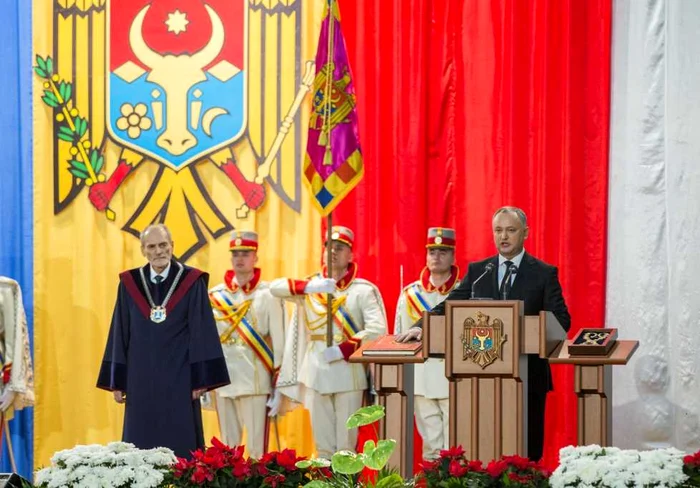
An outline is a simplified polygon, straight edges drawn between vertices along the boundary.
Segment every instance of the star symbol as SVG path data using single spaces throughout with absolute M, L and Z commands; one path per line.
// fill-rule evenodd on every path
M 185 32 L 189 23 L 187 19 L 186 13 L 182 13 L 177 9 L 173 12 L 168 14 L 168 20 L 164 22 L 168 27 L 168 32 L 172 32 L 177 35 L 182 32 Z

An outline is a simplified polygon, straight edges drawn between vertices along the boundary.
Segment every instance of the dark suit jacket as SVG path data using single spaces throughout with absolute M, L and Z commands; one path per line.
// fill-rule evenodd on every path
M 512 300 L 524 300 L 524 315 L 537 315 L 541 311 L 551 311 L 556 317 L 562 326 L 568 331 L 570 327 L 571 319 L 562 294 L 562 289 L 559 282 L 557 268 L 537 259 L 526 252 L 522 260 L 508 298 Z M 487 264 L 492 262 L 495 266 L 494 270 L 477 283 L 475 290 L 475 298 L 500 299 L 498 281 L 498 255 L 469 265 L 467 274 L 458 287 L 449 294 L 446 300 L 468 300 L 471 296 L 471 285 L 484 271 Z M 543 394 L 552 389 L 551 375 L 548 361 L 531 356 L 528 362 L 531 392 L 537 394 Z M 445 307 L 443 302 L 432 309 L 431 313 L 443 316 Z

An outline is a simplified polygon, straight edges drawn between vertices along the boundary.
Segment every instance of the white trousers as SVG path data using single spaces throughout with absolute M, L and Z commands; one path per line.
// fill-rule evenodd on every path
M 449 437 L 449 399 L 429 399 L 423 396 L 414 396 L 414 408 L 417 428 L 423 440 L 423 449 L 422 454 L 424 459 L 431 460 L 437 459 L 441 450 L 448 449 Z
M 318 458 L 330 459 L 336 451 L 343 450 L 355 451 L 358 434 L 357 429 L 348 430 L 345 425 L 348 418 L 361 407 L 364 391 L 353 391 L 330 394 L 321 394 L 314 390 L 306 389 L 305 407 L 309 410 L 315 444 Z
M 244 427 L 247 435 L 246 446 L 249 457 L 259 459 L 264 453 L 265 422 L 267 413 L 266 408 L 267 395 L 255 395 L 232 398 L 228 397 L 222 397 L 217 395 L 216 402 L 222 441 L 229 446 L 236 446 L 241 444 Z

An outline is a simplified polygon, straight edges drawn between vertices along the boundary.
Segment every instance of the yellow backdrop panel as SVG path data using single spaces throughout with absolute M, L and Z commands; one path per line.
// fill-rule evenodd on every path
M 120 159 L 129 161 L 134 168 L 109 203 L 115 219 L 110 221 L 105 212 L 97 211 L 88 198 L 89 188 L 67 172 L 71 145 L 55 138 L 55 112 L 42 102 L 43 80 L 35 78 L 34 146 L 35 212 L 35 353 L 36 357 L 35 466 L 45 466 L 55 451 L 86 443 L 103 443 L 120 439 L 124 411 L 107 392 L 96 389 L 95 385 L 115 300 L 119 271 L 144 264 L 137 238 L 122 229 L 128 224 L 137 229 L 160 217 L 163 201 L 168 203 L 164 221 L 173 229 L 176 254 L 192 247 L 200 237 L 205 241 L 186 263 L 211 273 L 211 285 L 221 281 L 229 264 L 228 232 L 214 239 L 211 232 L 222 228 L 224 219 L 237 228 L 255 229 L 260 235 L 259 263 L 266 281 L 281 276 L 305 276 L 319 267 L 321 247 L 319 218 L 304 193 L 301 197 L 301 213 L 296 212 L 265 183 L 266 201 L 259 210 L 239 219 L 242 197 L 218 166 L 233 156 L 249 181 L 255 177 L 259 161 L 254 156 L 266 153 L 276 132 L 298 89 L 294 77 L 295 69 L 314 57 L 323 1 L 300 1 L 299 25 L 292 16 L 260 27 L 264 20 L 261 5 L 273 9 L 278 2 L 251 1 L 250 19 L 250 100 L 263 95 L 281 106 L 266 105 L 271 111 L 264 114 L 249 100 L 249 135 L 194 165 L 196 176 L 188 168 L 177 173 L 122 147 L 109 139 L 104 128 L 105 108 L 105 2 L 45 1 L 34 4 L 34 50 L 37 55 L 55 57 L 59 78 L 73 83 L 74 93 L 70 106 L 89 119 L 90 128 L 84 139 L 103 150 L 105 161 L 104 174 L 108 179 Z M 309 101 L 308 96 L 301 108 L 301 123 L 293 126 L 271 171 L 271 177 L 293 201 L 301 190 L 299 162 L 303 155 Z M 296 448 L 301 454 L 312 455 L 313 446 L 307 412 L 300 408 L 279 420 L 280 447 Z M 217 419 L 213 412 L 205 412 L 206 437 L 218 435 Z M 280 43 L 287 55 L 272 60 L 270 43 Z M 290 54 L 295 42 L 301 42 L 301 60 Z M 266 52 L 265 66 L 258 62 L 262 51 Z M 129 220 L 139 209 L 143 210 L 130 225 Z M 296 134 L 301 134 L 301 144 L 295 144 Z M 286 6 L 297 2 L 278 0 Z

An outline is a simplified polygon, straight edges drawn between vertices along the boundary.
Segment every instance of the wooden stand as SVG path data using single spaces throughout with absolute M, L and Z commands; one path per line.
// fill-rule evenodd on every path
M 617 341 L 607 356 L 571 357 L 568 352 L 568 345 L 566 341 L 560 344 L 549 359 L 551 364 L 574 364 L 574 386 L 578 399 L 578 437 L 577 441 L 579 445 L 596 444 L 602 446 L 612 446 L 612 365 L 626 365 L 639 345 L 639 341 Z
M 349 363 L 369 363 L 373 369 L 374 386 L 378 396 L 378 403 L 386 408 L 386 416 L 380 421 L 379 432 L 379 439 L 396 439 L 397 447 L 387 465 L 397 468 L 403 477 L 408 478 L 413 477 L 414 423 L 414 364 L 425 362 L 421 350 L 415 356 L 363 356 L 361 352 L 372 343 L 366 343 L 350 356 Z
M 566 333 L 551 312 L 543 312 L 538 316 L 525 318 L 523 314 L 524 306 L 522 301 L 483 301 L 446 301 L 445 317 L 424 315 L 424 355 L 431 357 L 445 357 L 446 376 L 450 382 L 450 413 L 449 442 L 451 446 L 462 445 L 468 459 L 487 461 L 513 454 L 527 456 L 527 354 L 536 354 L 546 358 L 565 339 Z M 468 331 L 477 330 L 490 334 L 490 344 L 482 333 L 481 351 L 471 351 L 472 340 L 479 342 L 477 335 L 468 336 Z

